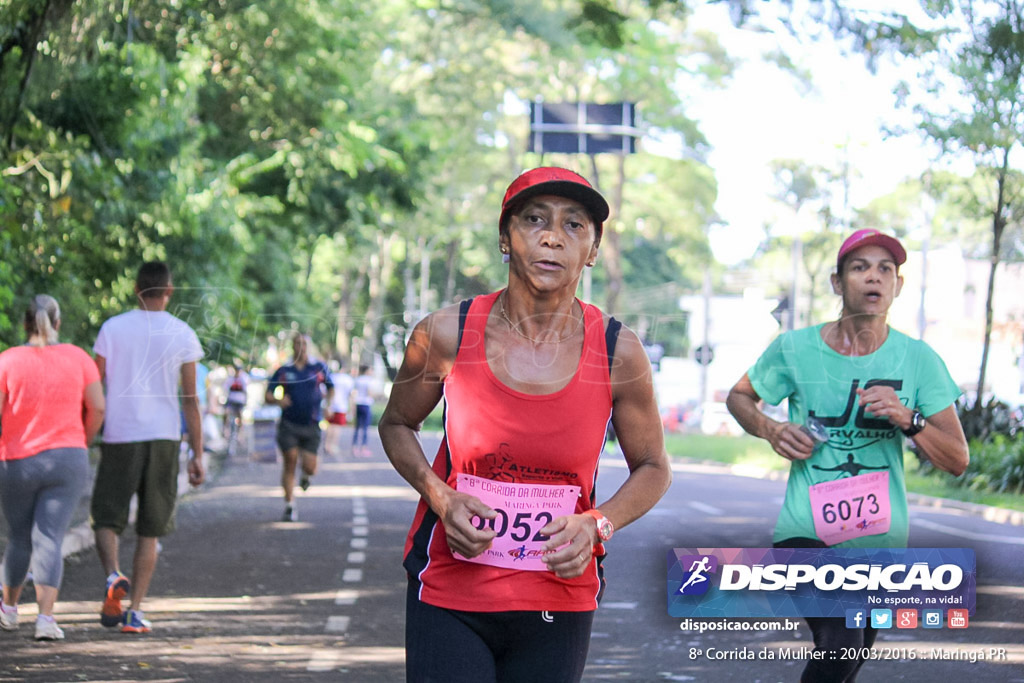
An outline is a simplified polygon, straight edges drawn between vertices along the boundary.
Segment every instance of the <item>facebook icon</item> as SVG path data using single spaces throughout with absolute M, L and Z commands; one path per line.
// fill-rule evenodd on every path
M 846 609 L 846 628 L 864 628 L 866 625 L 866 610 L 860 609 Z

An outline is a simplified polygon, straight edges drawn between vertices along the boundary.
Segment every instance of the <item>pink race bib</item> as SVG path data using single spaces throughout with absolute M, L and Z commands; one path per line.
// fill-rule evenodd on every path
M 542 548 L 548 537 L 541 535 L 538 531 L 556 518 L 574 513 L 581 488 L 577 486 L 510 483 L 487 479 L 465 474 L 457 474 L 457 487 L 459 491 L 476 497 L 497 512 L 497 517 L 488 521 L 475 516 L 473 521 L 477 528 L 492 528 L 496 533 L 491 546 L 477 557 L 467 558 L 455 553 L 456 557 L 466 561 L 500 567 L 532 571 L 546 571 L 547 567 L 542 561 Z
M 889 532 L 891 520 L 891 510 L 889 494 L 889 473 L 885 470 L 818 484 L 808 487 L 815 530 L 818 537 L 829 546 L 855 538 Z

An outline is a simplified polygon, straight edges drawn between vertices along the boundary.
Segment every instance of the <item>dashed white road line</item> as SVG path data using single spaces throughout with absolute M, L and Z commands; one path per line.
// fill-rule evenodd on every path
M 350 616 L 330 616 L 328 618 L 325 630 L 331 633 L 344 633 L 348 631 L 350 620 Z
M 335 602 L 336 605 L 354 605 L 358 597 L 358 591 L 349 589 L 341 589 L 336 593 Z
M 697 501 L 687 501 L 688 506 L 698 511 L 708 515 L 716 516 L 720 516 L 724 513 L 722 509 Z
M 365 550 L 368 544 L 368 519 L 365 503 L 360 497 L 353 501 L 352 537 L 350 541 L 351 552 L 347 553 L 346 562 L 351 565 L 363 564 L 366 560 Z M 328 672 L 336 669 L 340 660 L 340 653 L 333 650 L 316 650 L 312 654 L 306 668 L 309 672 Z M 330 615 L 325 626 L 325 633 L 340 634 L 347 633 L 351 624 L 351 617 L 346 615 Z M 355 589 L 339 589 L 335 596 L 334 604 L 340 606 L 350 606 L 355 604 L 360 592 Z M 342 571 L 341 579 L 342 583 L 360 583 L 364 576 L 362 568 L 348 567 Z

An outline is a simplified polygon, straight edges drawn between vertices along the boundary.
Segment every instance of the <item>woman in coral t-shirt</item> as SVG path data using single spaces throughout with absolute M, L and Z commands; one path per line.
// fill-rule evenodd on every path
M 31 563 L 38 605 L 35 633 L 36 640 L 63 640 L 64 634 L 52 616 L 63 572 L 61 545 L 75 508 L 88 482 L 89 465 L 87 447 L 102 426 L 105 402 L 98 370 L 90 355 L 74 345 L 56 343 L 61 314 L 56 300 L 46 295 L 36 295 L 24 315 L 28 344 L 0 352 L 0 500 L 9 529 L 9 540 L 3 558 L 0 628 L 11 631 L 18 627 L 17 604 Z

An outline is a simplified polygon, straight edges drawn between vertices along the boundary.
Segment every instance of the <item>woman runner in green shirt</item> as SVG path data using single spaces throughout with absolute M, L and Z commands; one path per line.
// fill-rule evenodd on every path
M 843 299 L 839 320 L 781 334 L 731 390 L 726 405 L 746 431 L 770 442 L 776 453 L 792 462 L 785 497 L 773 537 L 775 547 L 906 547 L 908 534 L 907 504 L 903 468 L 903 437 L 913 437 L 919 453 L 936 467 L 959 476 L 968 464 L 968 447 L 953 404 L 960 393 L 939 356 L 928 346 L 887 326 L 888 310 L 904 284 L 898 268 L 906 261 L 906 252 L 897 239 L 868 228 L 850 235 L 838 252 L 836 273 L 830 278 L 835 292 Z M 833 653 L 843 648 L 872 647 L 876 629 L 849 629 L 839 618 L 807 618 L 817 649 Z M 800 681 L 853 681 L 864 660 L 827 657 L 809 660 Z M 759 410 L 759 400 L 775 405 L 788 398 L 789 422 L 774 421 Z M 842 523 L 836 510 L 857 516 L 857 524 Z

